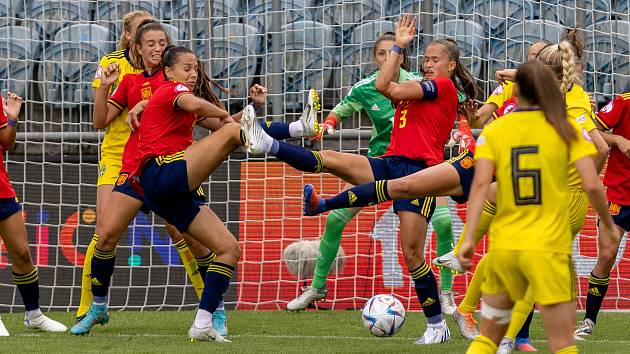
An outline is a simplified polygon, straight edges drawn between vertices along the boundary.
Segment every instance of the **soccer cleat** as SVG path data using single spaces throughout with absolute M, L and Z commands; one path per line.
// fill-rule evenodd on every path
M 188 332 L 188 337 L 191 342 L 202 341 L 227 342 L 231 342 L 226 339 L 217 332 L 211 326 L 207 328 L 200 328 L 196 327 L 193 323 Z
M 41 311 L 37 311 L 37 312 L 30 315 L 25 314 L 24 320 L 23 322 L 26 327 L 30 329 L 39 329 L 48 332 L 63 332 L 67 331 L 67 327 L 59 322 L 52 319 L 44 315 Z
M 457 257 L 455 256 L 453 250 L 447 253 L 432 260 L 433 265 L 439 268 L 447 268 L 451 270 L 456 273 L 466 273 L 459 261 Z
M 303 188 L 303 212 L 304 216 L 312 216 L 317 215 L 324 212 L 324 200 L 318 196 L 314 189 L 314 186 L 311 184 L 306 184 Z
M 437 324 L 427 324 L 427 328 L 423 334 L 413 344 L 421 345 L 443 343 L 450 339 L 450 332 L 445 320 L 441 320 L 443 321 Z
M 311 137 L 316 137 L 319 133 L 319 125 L 317 119 L 317 111 L 321 110 L 320 103 L 320 99 L 318 93 L 315 89 L 310 89 L 308 95 L 307 102 L 304 108 L 304 110 L 299 120 L 302 124 L 303 128 L 304 136 Z
M 531 343 L 529 338 L 516 338 L 515 343 L 515 347 L 516 351 L 523 352 L 538 352 L 538 351 Z
M 212 325 L 216 332 L 222 336 L 222 337 L 226 337 L 228 334 L 227 318 L 226 311 L 224 310 L 215 310 L 212 314 Z
M 9 333 L 3 323 L 0 317 L 0 337 L 3 336 L 9 336 Z
M 498 348 L 497 353 L 498 354 L 509 354 L 513 352 L 514 350 L 514 343 L 512 339 L 508 337 L 504 337 L 501 341 Z
M 583 340 L 584 338 L 582 337 L 585 337 L 593 333 L 594 328 L 595 324 L 592 320 L 586 318 L 578 324 L 574 333 L 574 337 L 579 340 Z
M 85 317 L 71 328 L 71 333 L 75 335 L 81 335 L 88 334 L 93 326 L 96 324 L 104 325 L 109 322 L 109 317 L 106 305 L 91 305 L 90 310 L 86 313 Z
M 457 306 L 454 297 L 455 293 L 452 291 L 444 291 L 439 294 L 441 295 L 440 296 L 441 312 L 447 315 L 453 315 L 457 309 Z
M 453 317 L 457 325 L 459 331 L 462 336 L 467 339 L 472 340 L 478 335 L 477 323 L 472 312 L 460 312 L 457 308 L 453 314 Z
M 84 314 L 80 316 L 77 316 L 75 319 L 75 324 L 79 323 L 83 318 L 85 318 L 86 315 Z
M 297 311 L 306 309 L 311 303 L 325 299 L 327 293 L 327 289 L 325 286 L 321 289 L 318 289 L 311 286 L 306 286 L 308 287 L 303 288 L 303 292 L 296 298 L 291 301 L 287 304 L 287 310 L 293 311 Z
M 266 133 L 259 124 L 256 119 L 254 108 L 250 105 L 248 105 L 244 108 L 241 120 L 241 129 L 245 138 L 245 146 L 248 152 L 252 154 L 263 154 L 267 152 L 264 145 Z

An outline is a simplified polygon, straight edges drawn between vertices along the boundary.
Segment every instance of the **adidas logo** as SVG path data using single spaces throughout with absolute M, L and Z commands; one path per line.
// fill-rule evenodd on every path
M 410 203 L 416 206 L 419 206 L 419 200 L 417 199 L 415 199 Z
M 102 286 L 102 285 L 98 279 L 96 278 L 91 278 L 91 284 L 94 285 L 98 286 Z
M 352 191 L 348 192 L 349 199 L 349 203 L 350 205 L 354 204 L 357 200 L 357 199 L 356 195 L 352 192 L 350 192 Z
M 601 293 L 599 292 L 598 288 L 594 287 L 595 288 L 590 288 L 588 291 L 588 293 L 594 296 L 601 297 Z
M 436 303 L 436 300 L 432 298 L 427 298 L 422 304 L 421 306 L 423 307 L 430 306 Z
M 372 111 L 380 111 L 380 107 L 376 104 L 374 104 L 371 108 Z

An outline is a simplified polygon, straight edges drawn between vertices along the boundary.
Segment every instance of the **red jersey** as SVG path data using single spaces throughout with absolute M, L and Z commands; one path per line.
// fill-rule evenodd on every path
M 0 198 L 15 198 L 16 194 L 9 180 L 8 174 L 4 164 L 3 158 L 4 152 L 0 146 Z M 3 109 L 4 106 L 2 98 L 0 96 L 0 129 L 5 129 L 8 125 L 8 118 Z
M 517 109 L 516 100 L 514 96 L 513 96 L 506 101 L 505 101 L 503 105 L 493 113 L 495 118 L 497 118 L 507 114 L 516 110 Z
M 159 87 L 168 82 L 164 77 L 162 70 L 158 70 L 154 73 L 150 74 L 145 71 L 141 73 L 124 75 L 125 76 L 111 96 L 107 101 L 123 111 L 127 108 L 131 109 L 139 102 L 150 98 Z M 122 165 L 121 172 L 131 173 L 136 170 L 140 162 L 138 159 L 138 146 L 139 128 L 131 132 L 124 149 L 122 157 Z
M 399 101 L 395 114 L 390 143 L 384 156 L 401 156 L 416 160 L 424 160 L 429 167 L 443 162 L 444 146 L 448 141 L 457 115 L 458 93 L 450 78 L 440 78 L 421 82 L 425 97 L 421 100 Z
M 170 155 L 184 150 L 193 143 L 193 129 L 197 119 L 197 115 L 175 107 L 175 103 L 178 97 L 185 94 L 191 94 L 190 90 L 184 84 L 170 81 L 159 87 L 157 91 L 153 93 L 142 115 L 142 122 L 139 129 L 139 152 L 141 164 L 151 157 Z
M 611 147 L 607 167 L 604 178 L 604 183 L 607 187 L 607 196 L 610 201 L 617 204 L 626 205 L 630 205 L 630 158 L 626 156 L 618 147 Z M 617 97 L 611 101 L 597 113 L 596 118 L 606 129 L 612 129 L 612 133 L 623 137 L 630 140 L 630 93 L 624 93 Z

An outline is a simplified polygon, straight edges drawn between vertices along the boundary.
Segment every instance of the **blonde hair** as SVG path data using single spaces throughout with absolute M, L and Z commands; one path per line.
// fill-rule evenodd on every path
M 558 44 L 550 45 L 539 52 L 538 59 L 550 67 L 560 82 L 560 87 L 563 93 L 568 92 L 573 85 L 582 83 L 576 72 L 576 66 L 575 55 L 573 47 L 568 41 L 564 40 Z
M 120 36 L 118 44 L 118 50 L 124 50 L 130 47 L 131 42 L 126 39 L 125 33 L 132 33 L 132 25 L 135 20 L 140 17 L 153 18 L 151 14 L 145 11 L 134 11 L 128 13 L 123 16 L 123 32 Z

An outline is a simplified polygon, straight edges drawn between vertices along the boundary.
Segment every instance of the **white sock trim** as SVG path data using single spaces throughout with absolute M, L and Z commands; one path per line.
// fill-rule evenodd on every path
M 211 327 L 212 323 L 212 314 L 209 312 L 203 309 L 198 309 L 197 312 L 194 322 L 195 327 L 200 328 L 206 328 Z
M 303 125 L 301 121 L 295 121 L 290 123 L 289 124 L 289 132 L 290 136 L 295 138 L 298 137 L 302 137 L 304 134 L 304 129 Z

